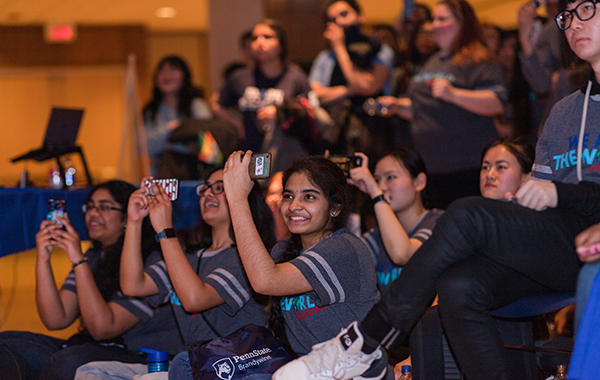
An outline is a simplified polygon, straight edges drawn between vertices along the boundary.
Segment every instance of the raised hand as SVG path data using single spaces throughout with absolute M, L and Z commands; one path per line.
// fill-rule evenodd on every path
M 61 225 L 53 221 L 47 220 L 43 220 L 40 226 L 40 229 L 36 235 L 36 245 L 38 258 L 46 261 L 50 259 L 51 254 L 56 244 L 56 242 L 52 237 L 54 231 L 61 228 Z
M 163 187 L 153 182 L 151 185 L 154 192 L 155 196 L 147 196 L 149 204 L 149 212 L 151 224 L 156 232 L 162 231 L 166 228 L 172 228 L 173 224 L 172 221 L 172 202 Z

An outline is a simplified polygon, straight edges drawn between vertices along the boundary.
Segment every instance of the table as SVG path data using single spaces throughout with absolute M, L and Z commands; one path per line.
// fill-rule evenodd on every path
M 46 216 L 48 199 L 61 198 L 67 200 L 67 211 L 74 228 L 80 235 L 81 240 L 88 240 L 83 214 L 80 209 L 87 197 L 90 188 L 83 188 L 68 190 L 60 190 L 36 188 L 31 187 L 22 189 L 16 188 L 0 188 L 0 257 L 30 249 L 35 248 L 35 236 L 42 221 Z M 174 229 L 191 228 L 198 225 L 200 218 L 199 199 L 195 192 L 195 188 L 201 181 L 181 181 L 180 186 L 180 192 L 179 199 L 173 203 Z

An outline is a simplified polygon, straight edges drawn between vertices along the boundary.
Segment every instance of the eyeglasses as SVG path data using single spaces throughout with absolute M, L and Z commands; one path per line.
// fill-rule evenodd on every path
M 217 195 L 223 193 L 224 191 L 223 181 L 222 180 L 218 180 L 211 184 L 206 184 L 208 183 L 201 184 L 196 187 L 196 194 L 201 197 L 202 197 L 210 188 L 213 195 Z
M 91 203 L 87 204 L 82 205 L 82 210 L 84 214 L 90 211 L 95 209 L 98 212 L 103 212 L 101 213 L 107 212 L 112 210 L 119 211 L 123 212 L 123 209 L 118 208 L 114 207 L 109 204 L 102 203 L 98 205 L 95 205 Z
M 573 19 L 573 15 L 577 16 L 580 21 L 585 21 L 589 20 L 595 16 L 597 0 L 588 0 L 580 3 L 574 9 L 570 10 L 566 10 L 558 14 L 555 19 L 558 26 L 560 30 L 566 30 L 570 28 Z

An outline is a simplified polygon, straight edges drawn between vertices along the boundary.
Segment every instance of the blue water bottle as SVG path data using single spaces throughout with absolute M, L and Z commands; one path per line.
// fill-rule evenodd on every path
M 411 366 L 409 365 L 405 365 L 401 366 L 401 375 L 399 378 L 399 380 L 412 380 Z
M 148 373 L 159 372 L 168 372 L 169 362 L 168 353 L 164 351 L 157 350 L 145 348 L 140 348 L 141 351 L 147 353 L 148 357 Z

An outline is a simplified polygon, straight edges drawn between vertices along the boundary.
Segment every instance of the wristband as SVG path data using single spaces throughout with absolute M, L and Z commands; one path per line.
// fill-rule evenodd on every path
M 372 205 L 374 205 L 379 202 L 382 201 L 386 202 L 387 203 L 383 194 L 381 194 L 373 198 L 372 199 Z
M 155 238 L 156 242 L 160 242 L 161 239 L 166 238 L 173 238 L 178 237 L 174 228 L 165 228 L 164 230 L 155 235 Z
M 73 269 L 79 265 L 84 263 L 88 261 L 88 260 L 85 256 L 84 258 L 77 262 L 72 264 L 72 269 Z

